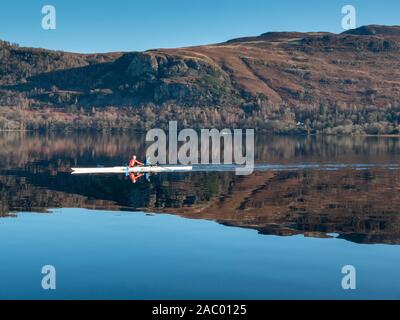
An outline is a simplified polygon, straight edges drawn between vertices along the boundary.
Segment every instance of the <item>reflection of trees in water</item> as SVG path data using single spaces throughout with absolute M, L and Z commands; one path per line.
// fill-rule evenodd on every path
M 261 173 L 256 177 L 247 177 L 234 182 L 231 192 L 211 201 L 199 211 L 182 215 L 197 218 L 215 219 L 224 224 L 256 229 L 265 234 L 306 234 L 312 236 L 322 236 L 327 233 L 339 233 L 342 237 L 356 242 L 375 243 L 400 243 L 400 195 L 393 193 L 400 188 L 400 171 L 378 170 L 358 171 L 352 170 L 329 171 L 312 171 Z
M 30 183 L 29 178 L 16 176 L 6 176 L 0 175 L 0 216 L 7 216 L 11 213 L 20 211 L 25 212 L 43 212 L 51 208 L 72 207 L 79 207 L 91 209 L 112 209 L 117 210 L 121 208 L 114 203 L 115 202 L 99 199 L 93 199 L 84 195 L 63 192 L 56 189 L 52 189 L 51 186 L 47 188 L 42 186 L 38 186 Z
M 49 134 L 45 135 L 36 133 L 24 132 L 2 132 L 0 136 L 0 168 L 20 168 L 27 165 L 39 164 L 49 168 L 51 163 L 54 170 L 67 170 L 72 166 L 94 166 L 98 164 L 109 165 L 124 165 L 133 153 L 137 154 L 140 158 L 144 158 L 146 150 L 145 134 L 77 134 L 63 135 Z M 260 162 L 340 162 L 355 162 L 359 163 L 374 162 L 387 162 L 396 163 L 396 158 L 400 153 L 400 138 L 394 137 L 362 137 L 312 136 L 256 136 L 256 160 Z
M 330 232 L 339 233 L 343 237 L 352 241 L 368 243 L 400 243 L 400 197 L 397 192 L 400 187 L 400 171 L 381 170 L 375 169 L 360 171 L 353 170 L 319 171 L 312 170 L 288 172 L 258 172 L 251 176 L 239 177 L 230 172 L 196 173 L 151 176 L 151 184 L 143 180 L 134 185 L 125 176 L 72 176 L 66 172 L 72 165 L 89 166 L 96 164 L 114 165 L 123 163 L 130 153 L 144 154 L 143 136 L 115 135 L 111 136 L 89 135 L 65 137 L 42 136 L 7 132 L 0 141 L 0 159 L 3 170 L 0 176 L 0 211 L 4 215 L 12 211 L 43 211 L 49 208 L 66 207 L 76 207 L 117 210 L 125 209 L 172 213 L 191 218 L 216 220 L 226 225 L 256 229 L 262 233 L 282 235 L 303 234 L 320 237 Z M 258 140 L 257 156 L 264 161 L 300 161 L 312 159 L 326 161 L 341 158 L 366 162 L 391 161 L 399 152 L 399 141 L 395 138 L 358 137 L 354 138 L 322 137 L 265 137 Z
M 76 207 L 117 210 L 125 209 L 176 214 L 190 218 L 215 220 L 226 225 L 255 229 L 264 234 L 286 235 L 303 234 L 315 237 L 323 237 L 327 233 L 339 233 L 342 237 L 356 242 L 369 243 L 400 243 L 400 196 L 393 192 L 400 187 L 400 175 L 399 171 L 377 170 L 362 171 L 348 170 L 334 171 L 265 172 L 247 177 L 237 177 L 230 173 L 207 174 L 203 173 L 193 173 L 189 175 L 153 176 L 151 183 L 141 182 L 134 185 L 123 177 L 78 177 L 78 179 L 62 173 L 52 178 L 43 174 L 38 175 L 0 176 L 1 207 L 3 214 L 13 211 L 43 211 L 49 208 L 64 207 Z
M 376 162 L 386 161 L 390 160 L 394 161 L 396 156 L 400 154 L 400 138 L 396 137 L 381 137 L 353 136 L 355 137 L 325 136 L 262 136 L 257 138 L 256 143 L 257 147 L 256 154 L 257 161 L 271 161 L 278 162 L 283 160 L 287 161 L 308 162 L 306 161 L 319 162 L 349 162 L 356 161 L 360 163 L 364 163 L 371 158 Z
M 46 161 L 56 164 L 59 169 L 67 169 L 74 165 L 80 164 L 87 165 L 95 165 L 103 161 L 107 162 L 111 159 L 122 161 L 117 164 L 126 163 L 130 156 L 134 153 L 144 158 L 145 153 L 144 135 L 107 135 L 73 134 L 69 136 L 49 135 L 44 135 L 29 133 L 9 132 L 0 134 L 0 159 L 2 168 L 6 167 L 19 167 L 39 161 L 46 166 Z

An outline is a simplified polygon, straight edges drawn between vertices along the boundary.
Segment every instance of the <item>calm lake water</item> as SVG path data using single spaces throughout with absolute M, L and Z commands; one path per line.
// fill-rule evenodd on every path
M 70 167 L 118 166 L 126 163 L 132 152 L 143 158 L 146 148 L 143 135 L 38 135 L 30 133 L 1 133 L 0 141 L 0 298 L 47 299 L 92 299 L 309 299 L 400 299 L 400 178 L 400 138 L 381 137 L 256 137 L 256 171 L 250 176 L 236 176 L 233 172 L 212 166 L 187 174 L 163 174 L 153 175 L 134 184 L 124 175 L 88 176 L 71 176 Z M 343 291 L 341 268 L 352 264 L 357 270 L 357 290 Z M 42 290 L 43 265 L 54 265 L 57 273 L 57 290 Z

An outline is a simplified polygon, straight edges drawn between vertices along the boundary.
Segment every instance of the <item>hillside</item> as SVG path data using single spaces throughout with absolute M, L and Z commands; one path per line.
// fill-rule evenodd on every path
M 70 123 L 83 127 L 114 129 L 143 128 L 164 124 L 169 119 L 179 119 L 182 126 L 254 127 L 258 129 L 277 132 L 312 133 L 316 132 L 335 133 L 398 133 L 400 109 L 398 103 L 400 96 L 400 27 L 370 25 L 339 34 L 283 32 L 266 33 L 259 36 L 235 39 L 217 44 L 175 49 L 161 49 L 142 52 L 97 54 L 87 55 L 18 47 L 4 42 L 0 43 L 0 112 L 0 128 L 68 128 Z M 42 119 L 46 109 L 47 120 Z

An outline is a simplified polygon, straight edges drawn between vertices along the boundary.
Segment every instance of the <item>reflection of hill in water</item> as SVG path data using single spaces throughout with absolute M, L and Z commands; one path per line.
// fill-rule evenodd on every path
M 72 165 L 91 165 L 98 163 L 109 165 L 119 164 L 133 150 L 139 150 L 138 154 L 144 153 L 143 141 L 126 136 L 112 137 L 89 136 L 64 138 L 23 137 L 10 135 L 0 141 L 0 159 L 3 169 L 0 176 L 0 207 L 3 215 L 17 211 L 43 211 L 49 208 L 64 207 L 77 207 L 113 210 L 129 209 L 176 214 L 190 218 L 215 220 L 225 225 L 255 229 L 264 234 L 283 235 L 303 234 L 316 237 L 325 237 L 327 233 L 338 233 L 341 237 L 351 241 L 363 243 L 400 243 L 400 197 L 397 192 L 400 187 L 400 171 L 395 170 L 373 169 L 360 171 L 347 169 L 332 171 L 310 170 L 282 172 L 261 172 L 245 177 L 238 177 L 229 172 L 164 175 L 153 176 L 151 184 L 143 181 L 133 186 L 124 176 L 72 176 L 67 172 Z M 390 162 L 399 154 L 398 139 L 371 139 L 371 152 L 377 152 L 376 158 L 367 153 L 365 138 L 359 138 L 350 143 L 344 139 L 342 149 L 338 140 L 333 139 L 329 146 L 322 146 L 317 140 L 306 142 L 309 138 L 274 138 L 271 143 L 259 143 L 257 154 L 265 154 L 271 158 L 262 160 L 272 162 L 295 162 L 299 159 L 319 159 L 328 163 L 328 157 L 336 151 L 338 158 L 346 150 L 345 161 L 364 160 L 359 162 Z M 311 151 L 314 144 L 315 154 Z

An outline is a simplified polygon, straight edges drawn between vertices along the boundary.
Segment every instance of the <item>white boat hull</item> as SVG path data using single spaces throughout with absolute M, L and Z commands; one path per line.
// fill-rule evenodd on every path
M 137 166 L 132 168 L 124 167 L 115 167 L 93 168 L 72 168 L 72 174 L 101 174 L 124 173 L 152 173 L 173 172 L 183 172 L 192 171 L 192 166 L 169 166 L 171 167 L 163 166 L 140 166 L 142 167 Z

